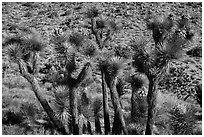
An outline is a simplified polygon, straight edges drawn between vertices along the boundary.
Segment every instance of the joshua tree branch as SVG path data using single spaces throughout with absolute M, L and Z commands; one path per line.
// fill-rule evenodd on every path
M 56 117 L 54 112 L 50 106 L 47 101 L 44 97 L 41 92 L 41 89 L 35 77 L 27 72 L 27 68 L 25 62 L 21 59 L 18 60 L 18 66 L 19 64 L 20 71 L 23 77 L 26 78 L 31 85 L 34 92 L 37 98 L 48 115 L 53 123 L 56 127 L 58 132 L 62 133 L 62 134 L 66 135 L 67 133 L 64 126 L 61 121 L 56 118 L 58 117 Z
M 106 37 L 103 41 L 103 45 L 107 43 L 107 41 L 111 40 L 112 39 L 111 34 L 112 36 L 112 31 L 110 30 L 109 29 L 106 35 Z
M 124 119 L 122 110 L 121 105 L 119 99 L 119 98 L 116 87 L 116 80 L 117 82 L 116 78 L 112 80 L 110 84 L 110 88 L 109 86 L 110 90 L 111 96 L 112 99 L 115 112 L 116 113 L 117 113 L 119 120 L 120 118 L 122 129 L 124 134 L 127 135 L 128 133 Z
M 104 113 L 104 119 L 105 131 L 105 135 L 108 135 L 110 132 L 110 123 L 109 114 L 108 99 L 108 94 L 106 89 L 105 80 L 105 75 L 102 69 L 101 70 L 102 80 L 102 84 L 103 98 L 103 105 L 104 111 L 103 109 Z
M 92 33 L 95 37 L 96 41 L 99 46 L 100 49 L 102 49 L 102 39 L 99 33 L 100 32 L 96 30 L 95 27 L 95 22 L 93 18 L 91 18 L 91 29 Z
M 81 83 L 86 77 L 87 76 L 87 72 L 91 64 L 89 63 L 90 62 L 86 63 L 81 71 L 78 76 L 76 80 L 77 81 L 77 85 Z

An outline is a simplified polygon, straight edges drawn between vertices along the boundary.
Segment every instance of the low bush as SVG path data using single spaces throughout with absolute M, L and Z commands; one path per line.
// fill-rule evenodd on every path
M 13 88 L 18 88 L 23 89 L 27 87 L 30 87 L 30 85 L 23 77 L 11 75 L 8 75 L 7 77 L 3 79 L 2 85 L 4 85 L 10 89 Z

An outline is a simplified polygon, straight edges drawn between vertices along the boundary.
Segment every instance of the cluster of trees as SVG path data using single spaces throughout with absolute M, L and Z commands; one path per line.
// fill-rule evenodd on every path
M 70 34 L 66 33 L 59 35 L 52 35 L 51 40 L 55 54 L 54 59 L 60 67 L 56 68 L 58 76 L 52 79 L 56 97 L 56 101 L 58 105 L 59 113 L 55 113 L 42 93 L 42 89 L 37 79 L 38 75 L 42 70 L 39 70 L 39 53 L 44 50 L 45 45 L 40 35 L 35 29 L 29 28 L 27 30 L 19 31 L 17 35 L 8 37 L 4 42 L 11 60 L 18 64 L 21 75 L 31 84 L 34 93 L 58 132 L 62 134 L 82 134 L 86 128 L 89 134 L 93 134 L 90 130 L 91 125 L 89 121 L 83 123 L 81 112 L 79 112 L 78 92 L 77 88 L 82 86 L 84 81 L 89 77 L 99 76 L 101 82 L 102 94 L 103 95 L 102 102 L 96 101 L 94 106 L 95 127 L 95 133 L 102 134 L 98 112 L 103 108 L 104 126 L 104 134 L 128 134 L 126 123 L 124 119 L 120 98 L 124 94 L 124 90 L 127 83 L 131 84 L 132 92 L 132 108 L 134 105 L 134 97 L 144 85 L 148 86 L 147 101 L 148 107 L 147 120 L 145 134 L 149 135 L 153 134 L 157 89 L 157 84 L 165 75 L 172 60 L 181 58 L 185 47 L 187 47 L 193 36 L 187 17 L 183 16 L 179 20 L 174 20 L 172 15 L 148 15 L 145 20 L 147 24 L 147 29 L 151 30 L 154 42 L 152 46 L 144 36 L 143 38 L 131 40 L 129 46 L 132 51 L 118 50 L 111 45 L 114 43 L 114 37 L 119 32 L 121 28 L 116 21 L 104 18 L 98 9 L 94 8 L 89 8 L 85 14 L 88 23 L 85 27 L 89 30 L 90 34 L 86 36 L 76 32 Z M 111 128 L 110 111 L 108 103 L 109 94 L 111 98 L 114 110 L 114 117 L 112 131 Z M 63 96 L 57 93 L 61 90 L 66 91 Z M 53 66 L 47 66 L 50 68 Z

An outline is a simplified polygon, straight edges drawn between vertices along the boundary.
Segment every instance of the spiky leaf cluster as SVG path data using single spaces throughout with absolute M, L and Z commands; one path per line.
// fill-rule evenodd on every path
M 83 35 L 77 32 L 75 32 L 69 36 L 69 42 L 73 44 L 77 47 L 81 47 L 85 38 Z
M 97 19 L 96 22 L 96 28 L 98 29 L 102 29 L 106 27 L 106 25 L 107 25 L 105 20 L 100 18 L 101 19 Z
M 25 31 L 19 31 L 16 35 L 8 36 L 4 41 L 3 45 L 10 45 L 7 48 L 7 52 L 11 59 L 14 60 L 19 59 L 23 59 L 24 61 L 28 61 L 32 54 L 33 53 L 37 52 L 42 51 L 44 47 L 44 43 L 41 37 L 41 36 L 35 29 L 31 28 L 30 27 L 29 31 L 23 32 Z
M 170 30 L 173 26 L 173 21 L 171 13 L 169 16 L 163 15 L 155 15 L 152 17 L 150 17 L 146 19 L 147 27 L 147 28 L 152 30 L 154 29 L 158 29 L 163 31 L 166 30 Z
M 127 92 L 127 85 L 125 79 L 122 78 L 118 78 L 117 80 L 116 87 L 119 97 L 123 95 Z
M 155 15 L 152 17 L 150 17 L 146 19 L 147 28 L 153 31 L 153 38 L 156 44 L 164 39 L 169 32 L 172 28 L 174 26 L 174 22 L 172 18 L 172 15 L 167 16 L 165 15 Z
M 69 99 L 67 90 L 69 90 L 64 86 L 59 86 L 55 88 L 54 95 L 54 102 L 55 108 L 58 118 L 64 122 L 64 123 L 68 124 L 70 120 L 71 116 L 69 110 L 70 108 L 69 103 Z
M 55 36 L 57 35 L 52 36 L 51 41 L 53 43 L 56 45 L 61 45 L 63 43 L 67 42 L 67 41 L 69 37 L 66 33 L 61 34 L 63 35 L 59 35 Z
M 154 52 L 155 63 L 153 64 L 157 67 L 159 67 L 161 68 L 167 64 L 168 64 L 168 62 L 174 59 L 180 59 L 183 55 L 185 53 L 184 49 L 188 46 L 191 38 L 189 39 L 187 35 L 188 35 L 189 31 L 184 28 L 183 29 L 179 29 L 174 31 L 175 32 L 171 32 L 172 34 L 165 39 L 160 43 L 158 43 L 158 44 L 155 51 Z
M 70 44 L 68 40 L 72 39 L 73 38 L 72 36 L 76 37 L 75 36 L 75 34 L 74 34 L 71 36 L 70 37 L 65 34 L 58 36 L 53 36 L 53 40 L 55 41 L 51 41 L 54 45 L 54 49 L 56 53 L 56 57 L 59 62 L 61 65 L 61 67 L 64 67 L 69 75 L 70 75 L 77 69 L 76 64 L 76 60 L 75 62 L 76 56 L 76 51 L 74 47 Z M 71 39 L 68 39 L 69 38 Z
M 10 59 L 11 60 L 15 62 L 17 60 L 23 58 L 22 55 L 23 55 L 21 51 L 20 45 L 16 44 L 11 44 L 7 46 L 7 48 L 6 52 L 8 55 Z
M 108 84 L 109 87 L 111 83 L 116 77 L 123 68 L 125 68 L 127 62 L 124 61 L 126 60 L 120 57 L 114 56 L 109 59 L 104 60 L 100 61 L 100 68 L 104 71 L 105 75 L 105 79 L 107 84 Z
M 91 57 L 95 57 L 93 56 L 97 55 L 98 51 L 98 48 L 95 42 L 89 39 L 88 39 L 84 40 L 84 41 L 81 48 L 81 53 L 85 55 L 86 56 Z
M 179 104 L 175 106 L 170 110 L 169 111 L 169 115 L 170 119 L 169 120 L 170 124 L 170 128 L 172 131 L 174 135 L 192 135 L 193 133 L 194 127 L 196 120 L 195 122 L 195 117 L 194 113 L 195 113 L 194 109 L 191 108 L 193 107 L 185 106 L 180 106 Z
M 22 39 L 25 45 L 29 46 L 28 47 L 31 51 L 35 51 L 37 52 L 42 51 L 43 47 L 44 49 L 44 44 L 41 36 L 40 33 L 35 30 L 36 29 L 30 28 L 30 33 L 28 34 L 23 35 Z
M 37 113 L 37 108 L 34 103 L 35 102 L 32 103 L 26 102 L 22 104 L 21 108 L 21 112 L 27 116 L 32 117 L 30 118 L 34 118 L 36 113 Z
M 118 23 L 114 20 L 111 20 L 107 22 L 107 23 L 111 30 L 116 31 L 120 30 L 120 27 Z
M 100 13 L 99 10 L 95 7 L 91 7 L 90 10 L 89 8 L 85 14 L 86 17 L 89 18 L 93 18 L 97 17 Z
M 69 73 L 67 74 L 71 74 L 77 69 L 76 60 L 75 62 L 76 54 L 75 53 L 71 51 L 72 52 L 67 53 L 66 56 L 66 64 L 65 62 L 66 66 L 65 64 L 66 71 Z
M 172 20 L 170 16 L 168 17 L 167 17 L 163 15 L 157 15 L 147 21 L 147 24 L 153 32 L 153 37 L 155 41 L 155 45 L 156 46 L 152 47 L 151 52 L 147 52 L 146 48 L 148 43 L 143 37 L 141 40 L 135 40 L 129 45 L 134 48 L 133 49 L 134 53 L 133 60 L 133 64 L 138 70 L 140 72 L 150 76 L 150 75 L 160 77 L 161 72 L 164 72 L 167 67 L 169 62 L 174 59 L 178 59 L 182 57 L 184 52 L 184 48 L 185 48 L 189 45 L 189 41 L 193 38 L 193 34 L 190 27 L 188 23 L 182 23 L 186 21 L 182 20 L 179 20 L 180 23 L 176 23 Z M 176 25 L 179 24 L 181 25 Z
M 132 88 L 137 89 L 137 90 L 143 87 L 144 86 L 148 85 L 148 81 L 147 78 L 143 77 L 145 76 L 141 74 L 136 74 L 134 75 L 129 78 L 129 82 L 131 83 Z
M 120 45 L 116 47 L 115 47 L 114 51 L 115 51 L 116 56 L 118 56 L 122 57 L 126 59 L 128 59 L 132 57 L 133 53 L 130 47 L 124 46 L 120 46 Z
M 146 69 L 150 68 L 151 64 L 151 58 L 149 53 L 146 48 L 148 42 L 147 41 L 145 38 L 140 38 L 142 39 L 136 39 L 131 42 L 130 45 L 132 48 L 134 53 L 133 58 L 133 66 L 135 66 L 136 67 L 138 72 L 145 73 Z
M 5 38 L 7 39 L 4 40 L 2 45 L 4 46 L 16 43 L 21 45 L 22 43 L 21 35 L 12 35 Z

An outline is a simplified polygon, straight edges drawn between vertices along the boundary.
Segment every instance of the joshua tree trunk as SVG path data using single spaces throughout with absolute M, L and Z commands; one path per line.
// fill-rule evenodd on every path
M 64 126 L 61 121 L 56 118 L 58 117 L 56 117 L 54 112 L 50 106 L 47 101 L 44 97 L 41 92 L 41 89 L 35 77 L 28 73 L 25 64 L 22 60 L 19 60 L 18 63 L 20 70 L 21 73 L 24 78 L 26 78 L 31 85 L 36 97 L 37 98 L 44 109 L 53 123 L 56 127 L 58 132 L 62 133 L 62 134 L 66 135 L 67 133 Z
M 93 135 L 91 125 L 90 121 L 87 121 L 87 129 L 89 134 L 92 135 Z
M 137 96 L 138 92 L 137 94 L 137 89 L 132 89 L 131 103 L 131 115 L 134 119 L 135 113 L 137 110 L 136 111 L 135 106 L 137 106 L 136 102 L 137 104 L 136 98 L 137 100 Z
M 148 115 L 146 127 L 145 135 L 152 135 L 153 133 L 154 117 L 155 113 L 156 101 L 157 90 L 156 89 L 156 80 L 155 82 L 153 78 L 149 78 L 149 88 L 147 97 L 148 109 Z
M 200 84 L 196 86 L 196 99 L 202 109 L 202 84 Z
M 122 124 L 119 118 L 119 113 L 115 113 L 114 116 L 114 120 L 112 129 L 112 133 L 116 135 L 118 135 L 122 134 Z M 123 103 L 119 100 L 120 102 L 121 108 L 122 109 L 123 108 L 122 104 Z M 120 99 L 121 95 L 120 97 L 120 93 L 119 95 L 119 99 Z M 118 90 L 117 92 L 118 94 L 119 92 Z
M 96 134 L 102 134 L 100 122 L 98 114 L 96 114 L 95 117 L 95 130 Z
M 104 75 L 103 71 L 101 71 L 102 77 L 102 84 L 103 98 L 103 105 L 104 119 L 105 134 L 106 135 L 108 135 L 110 132 L 110 124 L 109 113 L 108 100 L 108 96 L 105 83 Z
M 72 119 L 71 124 L 72 122 L 72 127 L 71 132 L 72 130 L 73 135 L 78 135 L 79 133 L 78 120 L 78 116 L 77 101 L 77 96 L 76 91 L 72 88 L 71 87 L 69 93 L 70 91 L 70 106 Z
M 116 79 L 117 78 L 113 79 L 109 85 L 111 96 L 112 100 L 115 113 L 118 114 L 119 121 L 121 122 L 122 128 L 124 134 L 127 135 L 128 131 L 127 133 L 127 130 L 124 119 L 121 106 L 120 103 L 119 97 L 117 92 L 116 85 Z
M 79 117 L 79 121 L 78 119 L 79 123 L 78 121 L 79 131 L 79 135 L 82 135 L 83 133 L 83 131 L 84 127 L 83 129 L 84 125 L 84 118 L 83 114 L 80 114 Z
M 113 124 L 112 133 L 115 135 L 121 135 L 122 133 L 122 124 L 119 117 L 119 113 L 115 113 L 114 116 L 114 120 Z
M 102 39 L 99 34 L 97 30 L 95 30 L 94 26 L 95 28 L 95 22 L 93 18 L 91 18 L 91 28 L 92 34 L 94 34 L 96 41 L 99 46 L 100 50 L 101 49 L 103 48 L 102 43 Z

